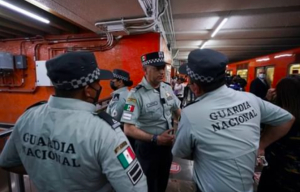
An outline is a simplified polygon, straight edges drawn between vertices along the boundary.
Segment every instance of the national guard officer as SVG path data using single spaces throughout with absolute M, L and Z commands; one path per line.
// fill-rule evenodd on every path
M 113 78 L 110 83 L 111 88 L 115 91 L 112 94 L 112 98 L 110 102 L 106 111 L 106 112 L 112 116 L 115 120 L 120 121 L 123 113 L 123 111 L 128 93 L 129 93 L 128 88 L 129 87 L 133 85 L 133 83 L 130 79 L 130 77 L 129 73 L 123 70 L 119 69 L 114 69 L 113 72 Z
M 180 67 L 180 72 L 189 74 L 189 85 L 191 89 L 196 95 L 197 99 L 183 110 L 175 143 L 172 151 L 173 155 L 182 158 L 190 158 L 194 159 L 194 179 L 199 189 L 204 192 L 219 191 L 225 192 L 240 191 L 253 191 L 253 179 L 255 163 L 257 155 L 257 151 L 259 148 L 259 155 L 263 155 L 264 149 L 271 143 L 286 134 L 290 128 L 294 120 L 293 116 L 286 111 L 249 93 L 235 91 L 229 88 L 225 84 L 225 74 L 226 66 L 228 61 L 227 57 L 220 53 L 209 49 L 196 49 L 189 54 L 187 64 Z M 263 135 L 260 142 L 260 123 L 263 122 L 271 126 Z
M 163 52 L 155 52 L 146 54 L 141 57 L 145 75 L 139 85 L 130 91 L 124 109 L 121 121 L 124 122 L 124 131 L 126 135 L 133 137 L 136 141 L 135 148 L 137 156 L 147 177 L 148 187 L 149 192 L 161 192 L 165 191 L 168 183 L 169 173 L 172 160 L 171 150 L 174 138 L 171 134 L 173 130 L 171 122 L 172 120 L 172 113 L 175 113 L 175 120 L 180 114 L 180 102 L 173 93 L 171 86 L 163 82 L 165 71 L 166 62 L 164 60 L 164 56 Z
M 90 52 L 71 52 L 56 57 L 46 62 L 47 74 L 53 83 L 55 91 L 55 96 L 51 96 L 47 103 L 40 103 L 33 106 L 29 109 L 19 118 L 9 139 L 0 157 L 0 166 L 9 171 L 13 171 L 19 173 L 28 173 L 33 182 L 39 191 L 111 191 L 111 186 L 118 192 L 133 192 L 147 191 L 147 183 L 141 167 L 126 137 L 120 128 L 118 123 L 110 116 L 104 112 L 98 114 L 94 113 L 96 104 L 101 91 L 100 80 L 112 79 L 112 73 L 98 68 L 94 54 Z

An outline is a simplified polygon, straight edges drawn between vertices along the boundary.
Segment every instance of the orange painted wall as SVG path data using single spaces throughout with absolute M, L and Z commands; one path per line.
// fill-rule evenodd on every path
M 140 58 L 141 55 L 149 52 L 159 51 L 160 47 L 160 34 L 155 33 L 146 34 L 123 37 L 113 49 L 103 52 L 95 52 L 95 55 L 100 68 L 111 70 L 115 68 L 120 68 L 130 72 L 134 85 L 138 84 L 143 77 L 143 73 Z M 53 95 L 53 87 L 37 87 L 34 93 L 11 93 L 7 92 L 8 89 L 21 91 L 23 90 L 27 91 L 34 90 L 36 80 L 35 75 L 34 48 L 37 42 L 26 42 L 24 45 L 23 52 L 27 57 L 28 67 L 25 71 L 26 76 L 25 79 L 25 84 L 19 88 L 12 88 L 0 86 L 0 122 L 7 123 L 15 123 L 18 117 L 23 113 L 26 108 L 32 104 L 42 100 L 47 100 L 52 93 Z M 54 48 L 71 47 L 75 46 L 80 47 L 87 47 L 103 45 L 106 41 L 85 41 L 87 42 L 69 43 L 64 43 L 49 45 L 41 45 L 39 53 L 39 60 L 47 60 L 50 58 L 49 49 Z M 14 55 L 20 55 L 20 45 L 21 41 L 11 41 L 9 42 L 0 42 L 0 52 L 8 52 Z M 100 98 L 108 96 L 112 91 L 109 86 L 109 81 L 102 81 L 101 84 L 103 88 Z M 21 81 L 22 70 L 15 70 L 15 82 L 16 84 Z M 95 37 L 95 34 L 82 34 L 80 35 L 76 35 L 76 37 Z M 51 36 L 45 37 L 51 39 L 62 38 L 66 38 L 66 35 L 62 36 Z M 62 53 L 62 51 L 54 51 L 53 56 Z M 0 77 L 0 84 L 3 84 L 3 82 Z M 13 81 L 8 79 L 5 83 Z
M 248 63 L 248 72 L 247 85 L 246 90 L 249 91 L 250 87 L 251 81 L 255 79 L 255 71 L 257 67 L 272 66 L 276 67 L 275 68 L 274 73 L 274 78 L 273 83 L 270 87 L 276 87 L 277 84 L 280 80 L 288 75 L 289 66 L 292 64 L 296 63 L 300 63 L 300 48 L 295 48 L 297 49 L 294 49 L 277 53 L 263 56 L 256 58 L 235 63 L 232 63 L 228 65 L 227 69 L 233 71 L 233 75 L 237 73 L 237 66 L 243 64 Z M 275 56 L 282 55 L 284 54 L 292 54 L 292 56 L 286 57 L 275 58 Z M 268 58 L 271 60 L 266 61 L 262 61 L 258 62 L 257 60 L 262 59 L 264 58 Z

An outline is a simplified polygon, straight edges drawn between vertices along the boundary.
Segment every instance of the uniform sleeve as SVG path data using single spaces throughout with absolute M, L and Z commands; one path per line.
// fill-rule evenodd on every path
M 121 98 L 117 103 L 115 109 L 113 109 L 112 113 L 112 117 L 118 121 L 121 121 L 121 119 L 123 112 L 126 100 L 126 98 Z
M 136 124 L 140 114 L 141 108 L 141 101 L 139 100 L 138 95 L 135 91 L 130 91 L 130 92 L 126 100 L 125 105 L 123 109 L 123 113 L 122 115 L 121 122 L 132 124 Z
M 126 137 L 120 128 L 113 130 L 110 127 L 111 131 L 107 131 L 106 139 L 102 145 L 102 149 L 98 155 L 103 172 L 106 176 L 108 180 L 116 192 L 147 192 L 147 184 L 146 177 L 143 172 L 142 168 L 135 155 Z
M 183 111 L 179 125 L 179 128 L 176 136 L 176 140 L 173 147 L 172 152 L 174 156 L 181 158 L 187 159 L 191 159 L 193 151 L 194 146 L 193 142 L 194 144 L 193 138 L 191 132 L 191 125 Z
M 4 148 L 1 154 L 0 155 L 0 167 L 13 167 L 22 165 L 22 163 L 16 147 L 16 140 L 18 140 L 18 133 L 16 128 L 15 127 L 11 135 L 6 143 Z
M 261 113 L 261 122 L 272 126 L 278 126 L 292 119 L 292 115 L 290 113 L 283 109 L 269 102 L 263 100 L 259 98 L 256 98 L 259 100 Z

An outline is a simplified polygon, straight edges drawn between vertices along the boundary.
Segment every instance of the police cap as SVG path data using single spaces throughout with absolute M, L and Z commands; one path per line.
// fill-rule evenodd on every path
M 127 86 L 131 86 L 133 83 L 130 79 L 130 74 L 126 71 L 119 69 L 114 69 L 113 72 L 113 78 L 119 79 L 123 80 L 125 85 Z
M 226 66 L 228 63 L 228 59 L 226 56 L 219 52 L 209 49 L 198 49 L 191 51 L 189 55 L 188 56 L 188 63 L 184 64 L 180 66 L 179 71 L 182 74 L 187 74 L 192 80 L 196 80 L 205 83 L 212 83 L 217 81 L 223 78 L 225 78 L 225 74 Z
M 153 53 L 148 53 L 142 56 L 141 55 L 141 59 L 143 66 L 151 65 L 152 66 L 159 67 L 157 66 L 162 66 L 167 64 L 164 60 L 164 52 L 151 52 Z
M 62 54 L 49 60 L 46 62 L 47 74 L 55 88 L 60 89 L 67 90 L 71 90 L 80 88 L 92 83 L 98 80 L 103 80 L 112 79 L 113 77 L 112 73 L 107 70 L 103 70 L 99 68 L 95 58 L 94 54 L 90 52 L 71 52 Z

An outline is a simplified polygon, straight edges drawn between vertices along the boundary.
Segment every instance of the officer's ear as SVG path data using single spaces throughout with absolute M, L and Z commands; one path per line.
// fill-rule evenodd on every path
M 89 98 L 90 97 L 92 97 L 92 90 L 89 85 L 86 85 L 84 88 L 84 95 Z
M 197 96 L 199 96 L 203 94 L 202 88 L 197 83 L 193 82 L 190 83 L 190 88 L 193 93 Z

